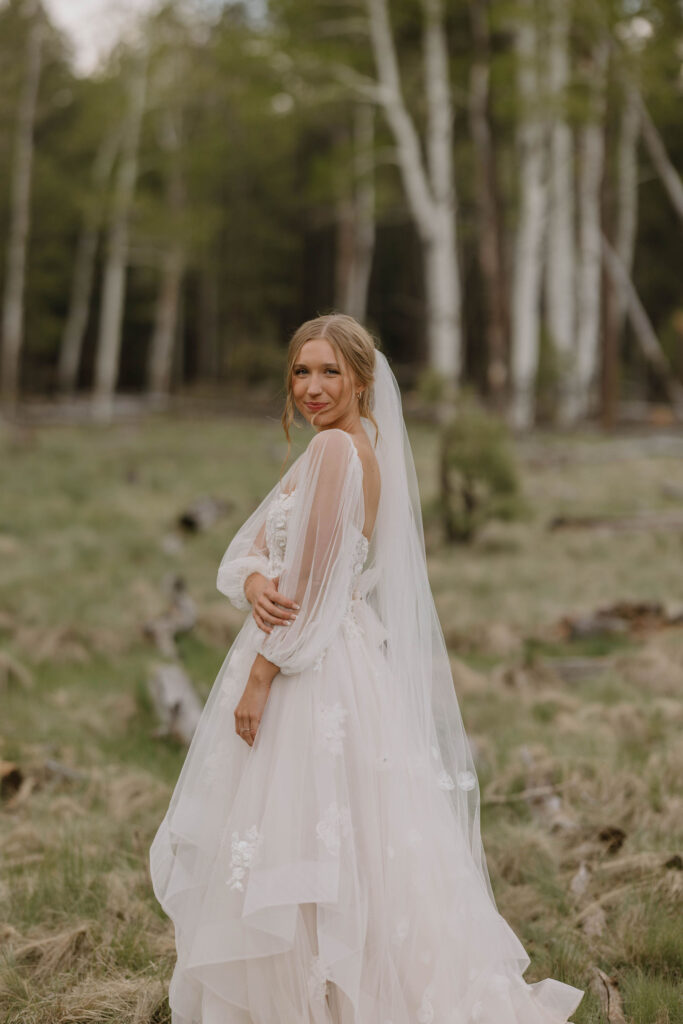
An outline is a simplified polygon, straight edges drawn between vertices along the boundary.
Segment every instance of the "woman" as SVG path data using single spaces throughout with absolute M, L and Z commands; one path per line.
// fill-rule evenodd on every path
M 233 538 L 218 568 L 218 587 L 239 608 L 253 611 L 233 644 L 213 686 L 166 815 L 151 847 L 154 892 L 175 925 L 178 959 L 168 993 L 176 1024 L 564 1024 L 581 999 L 583 991 L 550 978 L 529 986 L 521 976 L 530 961 L 518 939 L 496 909 L 480 840 L 477 778 L 453 687 L 448 657 L 427 577 L 418 488 L 396 380 L 366 330 L 349 316 L 334 314 L 303 323 L 289 344 L 284 430 L 288 438 L 295 406 L 316 431 L 308 446 Z

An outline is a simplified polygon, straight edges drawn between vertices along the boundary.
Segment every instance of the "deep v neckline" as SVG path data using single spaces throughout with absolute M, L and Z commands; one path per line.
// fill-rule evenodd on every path
M 347 431 L 343 431 L 348 439 L 360 469 L 361 477 L 361 493 L 363 505 L 363 520 L 365 520 L 367 511 L 366 506 L 364 486 L 364 469 L 362 460 L 356 445 L 351 436 Z M 291 497 L 297 490 L 298 484 L 296 484 L 289 490 L 279 489 L 279 497 Z M 377 519 L 376 515 L 371 536 L 368 538 L 361 528 L 360 532 L 369 545 L 374 535 Z
M 364 487 L 364 466 L 356 445 L 351 436 L 348 432 L 344 431 L 349 440 L 356 457 L 361 473 L 361 493 L 363 505 L 363 520 L 364 522 L 367 512 Z M 369 539 L 361 529 L 361 534 L 369 545 L 374 535 L 377 519 L 377 512 L 376 514 L 372 532 Z

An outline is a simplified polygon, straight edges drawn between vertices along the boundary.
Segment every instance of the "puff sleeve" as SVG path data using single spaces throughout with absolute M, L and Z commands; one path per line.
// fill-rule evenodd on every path
M 269 555 L 266 537 L 266 518 L 270 504 L 280 488 L 277 484 L 263 500 L 234 536 L 223 556 L 218 569 L 216 585 L 218 590 L 227 596 L 233 605 L 240 610 L 250 610 L 251 607 L 244 592 L 244 583 L 249 575 L 254 572 L 260 572 L 265 576 L 269 576 Z M 295 466 L 291 466 L 282 483 L 290 479 Z
M 311 666 L 317 657 L 329 644 L 340 626 L 349 604 L 355 555 L 364 520 L 363 474 L 361 461 L 351 437 L 346 431 L 335 428 L 317 433 L 306 449 L 287 532 L 287 542 L 278 587 L 282 594 L 298 603 L 301 608 L 291 626 L 275 626 L 269 635 L 258 629 L 256 651 L 278 667 L 283 675 L 291 675 Z

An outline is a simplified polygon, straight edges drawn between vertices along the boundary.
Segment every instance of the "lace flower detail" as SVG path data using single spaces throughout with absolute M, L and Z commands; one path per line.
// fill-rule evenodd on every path
M 352 607 L 349 607 L 344 616 L 342 621 L 347 637 L 356 638 L 363 636 L 363 630 L 354 615 Z
M 367 557 L 369 546 L 369 542 L 363 533 L 358 540 L 354 554 L 353 567 L 353 573 L 354 577 L 358 576 L 362 572 L 365 561 Z
M 460 788 L 465 791 L 471 790 L 475 787 L 476 781 L 474 774 L 470 771 L 467 770 L 458 772 L 457 777 L 457 783 Z
M 329 854 L 338 855 L 340 850 L 341 838 L 349 835 L 351 828 L 350 812 L 348 806 L 338 807 L 337 803 L 333 802 L 328 806 L 322 819 L 316 825 L 316 835 L 323 842 Z
M 324 650 L 318 655 L 314 661 L 313 666 L 314 671 L 320 671 L 326 654 L 326 649 L 322 649 Z
M 232 873 L 227 883 L 229 888 L 243 891 L 244 887 L 243 883 L 247 872 L 253 862 L 262 842 L 262 838 L 255 825 L 247 830 L 243 839 L 240 839 L 238 831 L 233 831 L 231 847 L 232 853 L 231 861 Z
M 274 576 L 279 574 L 282 570 L 287 542 L 287 536 L 288 514 L 292 506 L 292 499 L 295 491 L 286 492 L 282 491 L 274 497 L 267 514 L 265 527 L 266 533 L 266 541 L 270 558 L 269 574 Z
M 320 704 L 318 712 L 319 725 L 324 745 L 330 753 L 336 755 L 342 753 L 342 741 L 346 735 L 344 722 L 349 712 L 338 702 L 333 705 Z
M 432 991 L 430 986 L 424 991 L 417 1015 L 418 1024 L 431 1024 L 435 1019 L 434 1008 L 431 1001 Z
M 442 770 L 437 777 L 437 784 L 440 789 L 445 790 L 451 790 L 456 786 L 451 776 L 447 771 Z
M 310 962 L 308 981 L 308 990 L 311 1001 L 316 1002 L 323 1002 L 326 995 L 327 978 L 321 960 L 319 956 L 313 956 Z

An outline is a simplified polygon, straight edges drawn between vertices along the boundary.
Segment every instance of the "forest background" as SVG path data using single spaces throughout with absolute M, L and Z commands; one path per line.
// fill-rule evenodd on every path
M 116 392 L 161 397 L 188 389 L 281 380 L 284 341 L 297 324 L 317 311 L 339 308 L 369 321 L 408 385 L 426 374 L 449 387 L 472 386 L 519 429 L 543 420 L 569 424 L 597 416 L 608 424 L 643 413 L 643 403 L 667 404 L 669 420 L 680 416 L 683 363 L 683 196 L 680 118 L 683 15 L 676 0 L 575 2 L 443 3 L 439 0 L 358 0 L 354 2 L 167 3 L 135 21 L 90 74 L 76 73 L 68 40 L 54 28 L 38 0 L 12 0 L 0 6 L 0 190 L 3 407 L 8 410 L 19 396 L 89 394 L 100 418 L 108 419 Z

